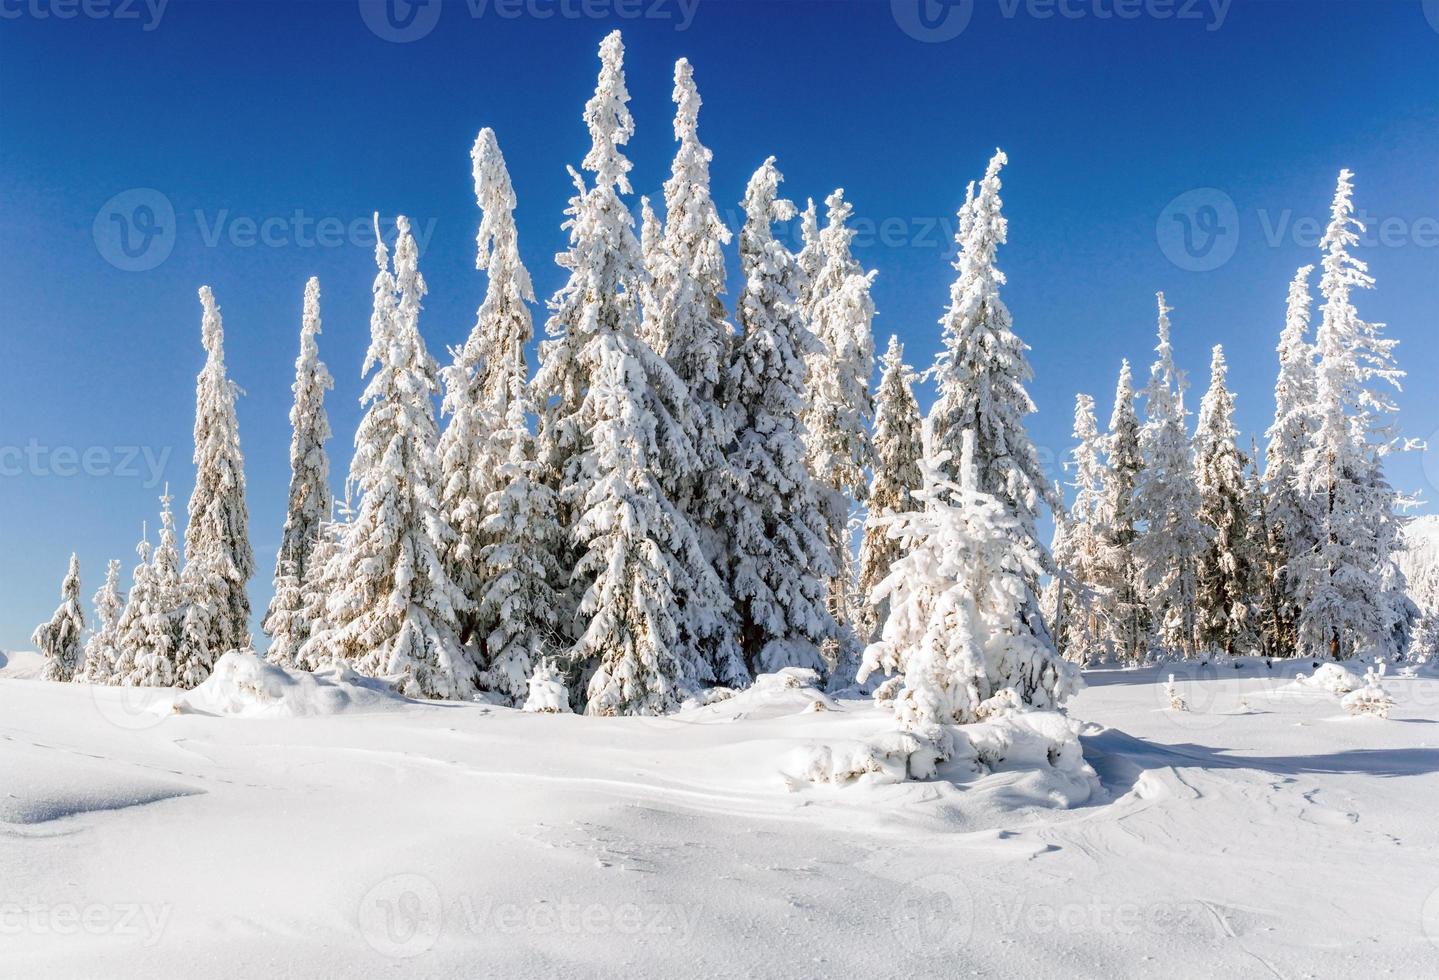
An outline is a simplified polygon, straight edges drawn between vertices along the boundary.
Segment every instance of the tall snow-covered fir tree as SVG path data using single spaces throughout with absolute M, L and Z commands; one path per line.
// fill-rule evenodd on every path
M 329 519 L 333 498 L 329 482 L 329 462 L 326 446 L 331 430 L 324 404 L 325 392 L 334 388 L 330 373 L 319 357 L 317 337 L 321 330 L 319 280 L 311 277 L 305 287 L 299 354 L 295 363 L 294 400 L 290 415 L 291 429 L 289 498 L 274 577 L 274 596 L 266 612 L 263 629 L 280 648 L 274 662 L 293 665 L 295 653 L 308 637 L 309 629 L 301 614 L 298 583 L 306 577 L 312 552 L 318 543 L 321 525 Z M 276 632 L 283 627 L 283 640 Z
M 1348 253 L 1365 227 L 1354 217 L 1352 173 L 1346 169 L 1340 173 L 1327 231 L 1322 241 L 1321 319 L 1317 335 L 1316 428 L 1297 477 L 1300 488 L 1313 502 L 1318 540 L 1312 551 L 1290 561 L 1297 571 L 1300 612 L 1298 631 L 1300 649 L 1308 655 L 1348 658 L 1365 649 L 1386 657 L 1405 653 L 1414 607 L 1405 594 L 1404 577 L 1394 560 L 1403 521 L 1396 510 L 1401 501 L 1384 474 L 1384 460 L 1396 446 L 1394 397 L 1403 376 L 1393 357 L 1396 341 L 1382 336 L 1383 325 L 1360 320 L 1352 300 L 1351 291 L 1374 286 L 1365 263 Z
M 1135 407 L 1135 396 L 1130 365 L 1127 359 L 1122 361 L 1105 445 L 1107 461 L 1104 471 L 1105 508 L 1108 520 L 1106 550 L 1110 563 L 1105 576 L 1109 594 L 1108 609 L 1104 622 L 1110 647 L 1124 662 L 1136 663 L 1147 654 L 1149 629 L 1148 613 L 1134 547 L 1138 534 L 1134 495 L 1144 464 L 1140 448 L 1140 426 Z
M 333 503 L 330 519 L 321 525 L 305 576 L 299 580 L 300 603 L 298 615 L 305 625 L 308 639 L 292 651 L 288 645 L 272 646 L 270 659 L 282 666 L 291 666 L 285 660 L 293 658 L 293 667 L 311 671 L 340 659 L 329 624 L 328 597 L 344 588 L 338 577 L 344 570 L 343 563 L 335 560 L 345 541 L 348 521 L 353 515 L 347 502 L 342 505 Z M 337 520 L 333 513 L 338 505 L 343 516 Z M 277 633 L 276 644 L 281 642 Z
M 731 369 L 732 417 L 737 440 L 730 459 L 735 486 L 728 499 L 730 589 L 739 613 L 744 654 L 752 673 L 773 672 L 789 665 L 825 671 L 820 645 L 836 636 L 836 625 L 827 607 L 825 582 L 835 575 L 824 513 L 807 464 L 803 418 L 805 359 L 816 347 L 795 291 L 803 276 L 796 259 L 773 235 L 772 224 L 794 217 L 794 204 L 777 196 L 781 176 L 771 156 L 750 179 L 743 202 L 746 218 L 740 241 L 740 257 L 746 280 L 739 307 L 742 332 Z
M 1022 528 L 1032 537 L 1041 502 L 1057 507 L 1036 450 L 1024 426 L 1024 417 L 1037 410 L 1024 385 L 1033 377 L 1026 357 L 1027 346 L 1013 331 L 1012 318 L 998 291 L 1007 280 L 995 263 L 997 247 L 1007 241 L 1007 222 L 1002 213 L 1000 170 L 1008 161 L 1003 151 L 996 151 L 978 188 L 971 184 L 965 205 L 959 215 L 957 277 L 951 288 L 951 304 L 941 320 L 944 348 L 930 372 L 938 385 L 938 398 L 929 414 L 933 453 L 951 455 L 945 465 L 948 483 L 956 484 L 963 432 L 975 433 L 975 465 L 982 489 L 1013 506 Z
M 209 285 L 198 290 L 203 309 L 202 341 L 208 358 L 197 379 L 194 433 L 195 484 L 189 503 L 185 542 L 185 558 L 188 563 L 213 546 L 218 563 L 210 648 L 220 653 L 250 647 L 248 583 L 254 572 L 254 556 L 249 539 L 244 470 L 235 407 L 238 388 L 226 375 L 221 314 Z
M 700 466 L 688 429 L 690 394 L 670 366 L 641 339 L 637 297 L 646 273 L 632 218 L 618 198 L 630 189 L 626 175 L 631 165 L 621 151 L 633 131 L 623 70 L 623 44 L 615 31 L 602 42 L 600 82 L 584 113 L 593 144 L 582 165 L 595 176 L 591 188 L 572 171 L 577 192 L 569 211 L 570 249 L 559 258 L 571 277 L 555 298 L 536 388 L 556 395 L 545 418 L 549 456 L 570 518 L 571 543 L 578 556 L 570 579 L 576 599 L 576 640 L 568 654 L 573 691 L 583 692 L 585 712 L 598 715 L 655 714 L 674 709 L 691 688 L 714 679 L 702 646 L 724 630 L 726 596 L 687 517 L 671 496 L 672 476 L 690 476 Z
M 1195 480 L 1200 502 L 1199 515 L 1208 541 L 1199 558 L 1197 577 L 1197 626 L 1201 645 L 1231 655 L 1252 653 L 1257 640 L 1255 611 L 1256 553 L 1251 506 L 1245 475 L 1246 458 L 1238 447 L 1234 415 L 1234 397 L 1227 387 L 1227 364 L 1221 345 L 1212 348 L 1210 385 L 1200 404 L 1194 440 Z
M 1285 322 L 1278 345 L 1279 369 L 1275 387 L 1274 419 L 1268 430 L 1263 483 L 1268 529 L 1264 542 L 1263 592 L 1263 624 L 1270 653 L 1289 657 L 1296 652 L 1299 609 L 1294 561 L 1318 545 L 1314 499 L 1301 486 L 1298 478 L 1317 425 L 1316 401 L 1317 387 L 1314 346 L 1308 341 L 1311 313 L 1310 277 L 1313 265 L 1300 268 L 1289 286 Z
M 41 678 L 48 681 L 65 682 L 72 681 L 81 665 L 82 639 L 85 629 L 85 619 L 79 596 L 81 586 L 78 556 L 71 554 L 61 590 L 61 602 L 49 621 L 36 627 L 30 639 L 44 659 Z
M 181 577 L 180 560 L 172 508 L 172 499 L 167 486 L 161 497 L 161 526 L 157 544 L 150 561 L 148 600 L 142 614 L 140 628 L 143 639 L 135 651 L 135 664 L 127 682 L 135 686 L 166 687 L 176 683 L 176 668 L 179 652 L 181 622 L 185 612 L 186 596 Z
M 112 685 L 129 685 L 135 665 L 137 653 L 145 647 L 144 617 L 149 606 L 152 592 L 150 581 L 152 547 L 148 539 L 148 524 L 142 524 L 142 536 L 136 547 L 137 561 L 132 574 L 132 583 L 120 618 L 116 626 L 116 650 L 115 661 L 107 682 Z
M 886 518 L 903 543 L 904 553 L 876 592 L 891 602 L 880 640 L 867 648 L 859 680 L 878 670 L 897 675 L 876 693 L 883 700 L 891 700 L 900 722 L 909 727 L 971 723 L 1017 702 L 1043 708 L 1059 707 L 1078 687 L 1076 667 L 1063 661 L 1047 635 L 1030 631 L 1024 616 L 1039 603 L 1029 584 L 1041 574 L 1042 555 L 1008 501 L 980 490 L 972 434 L 961 436 L 960 483 L 945 485 L 942 473 L 956 469 L 942 457 L 929 460 L 925 489 L 919 491 L 923 509 Z
M 873 477 L 869 487 L 868 508 L 859 558 L 859 589 L 863 604 L 857 625 L 862 644 L 873 642 L 888 613 L 888 600 L 872 600 L 874 589 L 889 573 L 895 561 L 904 553 L 899 539 L 889 534 L 890 525 L 883 519 L 890 515 L 910 512 L 917 506 L 915 493 L 922 488 L 923 424 L 913 387 L 918 374 L 903 361 L 903 348 L 894 334 L 881 361 L 882 375 L 875 397 Z
M 938 396 L 928 415 L 929 452 L 942 461 L 942 487 L 960 485 L 958 468 L 965 431 L 974 435 L 973 463 L 981 491 L 999 498 L 1015 512 L 1018 531 L 1028 537 L 1042 569 L 1049 570 L 1049 554 L 1039 538 L 1036 525 L 1041 502 L 1057 513 L 1063 506 L 1046 480 L 1039 455 L 1025 428 L 1024 417 L 1037 410 L 1024 385 L 1033 377 L 1026 357 L 1027 345 L 1014 333 L 1012 318 L 999 293 L 1006 279 L 995 263 L 997 247 L 1007 241 L 1007 223 L 1002 213 L 1000 170 L 1008 162 L 1004 152 L 997 150 L 977 188 L 972 182 L 958 216 L 956 278 L 950 289 L 950 304 L 941 320 L 944 347 L 929 373 L 937 382 Z M 1038 601 L 1020 613 L 1025 625 L 1041 645 L 1052 643 Z M 1037 595 L 1040 580 L 1036 574 L 1028 593 Z
M 471 151 L 476 199 L 483 215 L 477 239 L 477 267 L 487 270 L 488 284 L 474 330 L 459 359 L 471 373 L 467 395 L 461 402 L 475 417 L 470 429 L 484 433 L 483 442 L 465 452 L 456 447 L 451 431 L 460 422 L 457 412 L 441 442 L 452 516 L 461 539 L 470 542 L 474 586 L 472 624 L 479 659 L 481 687 L 523 705 L 534 663 L 555 650 L 560 572 L 554 560 L 561 543 L 553 492 L 541 479 L 528 419 L 534 412 L 527 387 L 528 367 L 525 350 L 535 333 L 528 304 L 535 299 L 529 274 L 520 258 L 513 212 L 517 203 L 508 171 L 493 130 L 481 130 Z M 454 493 L 456 485 L 483 496 L 476 500 Z M 469 469 L 454 465 L 456 460 L 468 461 Z M 452 391 L 465 390 L 455 378 Z
M 875 273 L 865 274 L 850 252 L 854 230 L 846 225 L 853 209 L 838 189 L 826 199 L 826 225 L 817 238 L 823 262 L 810 285 L 806 313 L 817 344 L 807 358 L 804 416 L 808 462 L 827 524 L 827 539 L 836 575 L 827 583 L 829 610 L 840 630 L 828 656 L 846 683 L 857 668 L 860 650 L 855 634 L 856 572 L 851 543 L 851 512 L 854 502 L 863 503 L 867 495 L 866 471 L 871 467 L 873 449 L 869 433 L 875 412 L 869 386 L 874 364 L 874 347 L 871 326 L 875 310 L 869 291 Z
M 117 657 L 118 629 L 125 602 L 119 586 L 121 562 L 112 558 L 108 563 L 105 583 L 92 599 L 97 625 L 86 644 L 83 670 L 74 678 L 85 683 L 105 685 L 110 683 Z
M 1189 382 L 1175 364 L 1170 339 L 1170 309 L 1162 292 L 1158 294 L 1158 355 L 1145 391 L 1145 419 L 1139 434 L 1139 448 L 1144 461 L 1134 491 L 1135 517 L 1143 529 L 1134 545 L 1135 557 L 1155 639 L 1166 648 L 1192 657 L 1199 648 L 1197 602 L 1199 557 L 1208 542 L 1198 516 L 1200 501 L 1194 478 L 1192 443 L 1187 428 L 1184 395 Z
M 358 511 L 345 529 L 345 539 L 324 578 L 336 585 L 327 602 L 323 636 L 314 636 L 315 650 L 348 662 L 361 673 L 395 678 L 396 688 L 408 696 L 441 699 L 467 699 L 475 692 L 477 668 L 459 640 L 459 615 L 468 607 L 465 595 L 449 576 L 441 557 L 455 536 L 439 504 L 438 427 L 432 398 L 438 389 L 436 364 L 427 351 L 419 329 L 419 316 L 426 287 L 418 268 L 418 251 L 407 217 L 398 216 L 393 268 L 377 227 L 376 264 L 370 347 L 362 370 L 371 375 L 362 399 L 366 409 L 357 432 L 348 485 L 360 493 Z
M 1115 563 L 1109 552 L 1111 540 L 1109 502 L 1105 492 L 1107 469 L 1102 458 L 1105 442 L 1099 431 L 1093 397 L 1082 393 L 1076 396 L 1072 435 L 1077 441 L 1070 460 L 1076 497 L 1064 520 L 1058 521 L 1053 552 L 1054 564 L 1065 580 L 1058 582 L 1064 605 L 1056 611 L 1055 637 L 1058 648 L 1066 659 L 1080 663 L 1108 658 L 1110 630 L 1105 621 L 1112 602 L 1107 573 Z
M 689 62 L 681 58 L 675 65 L 673 99 L 676 106 L 674 133 L 678 146 L 664 190 L 666 217 L 661 236 L 647 250 L 646 264 L 651 280 L 644 316 L 645 338 L 685 384 L 691 397 L 688 426 L 700 466 L 696 471 L 671 481 L 673 496 L 698 534 L 705 554 L 718 571 L 724 560 L 725 531 L 720 525 L 729 481 L 723 477 L 733 433 L 725 406 L 725 378 L 735 338 L 721 299 L 727 285 L 723 249 L 732 236 L 719 217 L 711 195 L 709 165 L 713 155 L 698 137 L 698 117 L 701 101 Z M 737 624 L 731 612 L 715 640 L 704 644 L 704 654 L 719 684 L 741 687 L 749 678 L 735 638 Z

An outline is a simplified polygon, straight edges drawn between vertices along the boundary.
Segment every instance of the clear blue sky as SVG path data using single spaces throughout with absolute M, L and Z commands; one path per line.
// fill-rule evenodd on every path
M 335 375 L 332 457 L 337 488 L 348 467 L 368 324 L 371 248 L 344 229 L 374 212 L 408 214 L 426 240 L 421 264 L 431 289 L 421 327 L 437 357 L 467 333 L 485 284 L 473 267 L 474 209 L 467 152 L 479 127 L 495 128 L 516 182 L 522 248 L 542 299 L 560 285 L 561 214 L 587 140 L 580 113 L 594 83 L 599 38 L 621 26 L 637 134 L 630 147 L 636 191 L 657 196 L 672 152 L 670 88 L 673 60 L 690 57 L 704 100 L 700 133 L 714 151 L 714 197 L 733 216 L 747 176 L 772 153 L 799 200 L 843 185 L 863 225 L 858 256 L 878 270 L 876 335 L 900 334 L 914 363 L 930 362 L 947 293 L 953 212 L 997 145 L 1011 158 L 1003 180 L 1011 243 L 1000 254 L 1017 329 L 1033 348 L 1034 439 L 1055 460 L 1067 450 L 1074 392 L 1092 392 L 1107 420 L 1119 358 L 1127 355 L 1145 377 L 1153 343 L 1154 291 L 1166 290 L 1195 408 L 1214 342 L 1227 347 L 1244 430 L 1266 426 L 1286 287 L 1296 266 L 1310 261 L 1340 167 L 1356 171 L 1358 207 L 1384 224 L 1363 252 L 1379 288 L 1359 298 L 1361 316 L 1389 322 L 1411 381 L 1401 401 L 1405 433 L 1424 439 L 1439 429 L 1434 378 L 1439 336 L 1439 3 L 1336 0 L 1289 2 L 1157 0 L 1114 0 L 836 3 L 750 3 L 686 0 L 446 0 L 437 8 L 399 8 L 397 28 L 370 2 L 237 3 L 153 1 L 0 0 L 0 589 L 0 648 L 26 647 L 32 626 L 51 612 L 69 551 L 80 553 L 87 601 L 111 556 L 131 565 L 140 523 L 158 511 L 147 459 L 163 461 L 181 516 L 189 493 L 193 380 L 202 362 L 197 286 L 211 283 L 224 311 L 230 372 L 246 392 L 239 409 L 258 572 L 251 600 L 263 610 L 286 497 L 289 393 L 304 280 L 318 274 L 324 291 L 322 353 Z M 1439 448 L 1392 464 L 1397 484 L 1439 498 Z M 1196 223 L 1186 251 L 1182 221 Z

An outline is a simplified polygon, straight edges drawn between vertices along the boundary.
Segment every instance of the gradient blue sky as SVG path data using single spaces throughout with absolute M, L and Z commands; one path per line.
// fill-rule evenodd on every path
M 1011 158 L 1003 180 L 1011 243 L 999 255 L 1018 332 L 1033 346 L 1034 438 L 1052 461 L 1067 452 L 1074 392 L 1092 392 L 1107 420 L 1119 359 L 1127 355 L 1145 377 L 1153 343 L 1154 291 L 1164 289 L 1174 310 L 1176 349 L 1200 396 L 1213 343 L 1225 344 L 1245 432 L 1267 426 L 1286 286 L 1296 266 L 1310 261 L 1340 167 L 1356 171 L 1358 207 L 1383 225 L 1363 252 L 1379 288 L 1359 297 L 1361 316 L 1389 322 L 1410 377 L 1400 416 L 1406 434 L 1426 439 L 1439 428 L 1433 375 L 1439 343 L 1439 3 L 1369 0 L 1137 2 L 1115 17 L 1113 0 L 1038 2 L 757 3 L 660 0 L 559 3 L 445 0 L 436 21 L 422 8 L 404 44 L 367 27 L 368 0 L 263 3 L 170 1 L 157 21 L 144 3 L 69 9 L 62 0 L 0 0 L 0 547 L 0 648 L 27 647 L 30 629 L 52 610 L 68 552 L 79 551 L 87 601 L 112 556 L 131 564 L 140 526 L 159 507 L 145 457 L 124 467 L 133 446 L 162 461 L 181 515 L 189 493 L 193 380 L 202 362 L 196 287 L 211 283 L 224 312 L 230 373 L 245 390 L 239 409 L 258 571 L 251 600 L 263 610 L 286 499 L 289 389 L 305 278 L 318 274 L 324 288 L 322 354 L 335 374 L 333 464 L 337 489 L 349 465 L 374 269 L 369 241 L 316 241 L 316 229 L 405 212 L 426 238 L 421 267 L 431 287 L 421 327 L 437 357 L 468 332 L 485 284 L 472 259 L 476 219 L 467 153 L 480 126 L 495 128 L 516 183 L 522 249 L 542 299 L 560 285 L 561 214 L 587 140 L 580 113 L 594 83 L 599 38 L 621 26 L 637 134 L 630 147 L 637 193 L 659 194 L 672 151 L 670 87 L 674 59 L 691 58 L 704 101 L 701 136 L 714 149 L 714 197 L 731 217 L 752 170 L 774 153 L 796 199 L 844 186 L 861 222 L 858 256 L 878 270 L 876 335 L 900 334 L 914 363 L 932 360 L 949 283 L 953 212 L 997 145 Z M 1397 484 L 1439 497 L 1439 449 L 1394 462 Z M 128 240 L 145 271 L 125 271 L 118 216 L 160 233 Z M 1185 252 L 1183 220 L 1202 229 Z M 163 202 L 154 223 L 134 205 Z

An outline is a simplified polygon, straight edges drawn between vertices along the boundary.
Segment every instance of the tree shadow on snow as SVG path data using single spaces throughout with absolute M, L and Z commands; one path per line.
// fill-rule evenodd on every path
M 1382 777 L 1408 776 L 1439 772 L 1439 748 L 1413 747 L 1374 749 L 1353 749 L 1325 754 L 1292 756 L 1234 755 L 1229 750 L 1191 743 L 1169 744 L 1144 741 L 1117 729 L 1106 729 L 1096 734 L 1080 736 L 1085 759 L 1094 768 L 1106 790 L 1115 798 L 1130 792 L 1144 771 L 1161 768 L 1249 769 L 1285 776 L 1312 774 L 1367 774 Z

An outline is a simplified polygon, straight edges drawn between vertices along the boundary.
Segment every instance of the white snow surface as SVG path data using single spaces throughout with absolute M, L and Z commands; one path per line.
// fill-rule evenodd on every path
M 1091 671 L 1067 715 L 1039 711 L 949 730 L 952 754 L 933 780 L 898 781 L 895 759 L 915 751 L 881 705 L 824 695 L 801 670 L 762 679 L 752 688 L 663 718 L 598 718 L 396 698 L 350 674 L 295 675 L 242 655 L 224 658 L 207 684 L 187 694 L 37 681 L 27 656 L 7 653 L 0 679 L 0 977 L 471 976 L 1039 977 L 1126 976 L 1163 970 L 1179 976 L 1433 975 L 1439 952 L 1439 678 L 1428 671 L 1397 671 L 1384 679 L 1396 703 L 1389 718 L 1352 719 L 1324 685 L 1294 683 L 1313 663 Z M 1169 672 L 1190 710 L 1171 711 L 1162 688 Z

